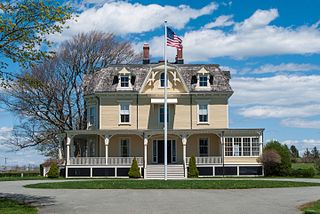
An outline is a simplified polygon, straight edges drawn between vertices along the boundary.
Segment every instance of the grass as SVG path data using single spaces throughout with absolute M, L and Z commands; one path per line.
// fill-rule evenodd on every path
M 314 163 L 292 163 L 292 168 L 295 169 L 300 169 L 298 168 L 302 169 L 311 168 L 309 167 L 314 168 Z
M 293 182 L 291 181 L 280 181 L 258 180 L 170 180 L 166 181 L 160 180 L 147 180 L 113 179 L 108 180 L 100 180 L 76 181 L 72 181 L 52 183 L 43 183 L 26 185 L 25 187 L 30 188 L 58 189 L 238 189 L 261 188 L 269 188 L 292 187 L 299 187 L 316 186 L 320 186 L 320 183 Z
M 29 177 L 0 177 L 0 182 L 3 181 L 11 181 L 26 180 L 40 180 L 47 179 L 41 176 L 29 176 L 31 177 L 27 176 Z
M 301 205 L 301 209 L 304 213 L 305 214 L 320 214 L 320 200 L 306 204 L 302 206 Z
M 37 213 L 37 209 L 31 206 L 19 203 L 15 201 L 7 199 L 1 199 L 0 197 L 0 213 L 3 214 L 35 214 Z

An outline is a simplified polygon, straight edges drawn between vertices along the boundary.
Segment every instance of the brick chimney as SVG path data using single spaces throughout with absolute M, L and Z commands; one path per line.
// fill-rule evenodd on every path
M 184 64 L 183 55 L 183 48 L 181 47 L 182 48 L 178 48 L 177 51 L 176 60 L 176 64 Z
M 150 63 L 149 48 L 149 44 L 145 43 L 143 46 L 143 64 L 148 64 Z

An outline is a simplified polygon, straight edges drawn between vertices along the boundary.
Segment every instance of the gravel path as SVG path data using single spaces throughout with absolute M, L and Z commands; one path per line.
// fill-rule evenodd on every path
M 64 214 L 75 213 L 79 214 L 83 213 L 87 214 L 100 213 L 185 213 L 243 214 L 290 214 L 299 213 L 298 206 L 308 202 L 320 199 L 320 187 L 285 188 L 263 189 L 227 190 L 106 190 L 83 190 L 35 189 L 23 188 L 22 186 L 28 184 L 44 182 L 49 182 L 46 180 L 36 180 L 34 181 L 18 181 L 0 182 L 0 197 L 7 197 L 29 202 L 39 207 L 40 213 L 60 213 Z M 320 179 L 294 179 L 298 181 L 320 182 Z M 288 180 L 286 179 L 276 179 L 279 180 Z

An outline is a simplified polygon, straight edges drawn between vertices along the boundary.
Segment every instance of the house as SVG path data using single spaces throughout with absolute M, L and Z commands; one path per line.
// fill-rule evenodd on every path
M 164 139 L 163 135 L 164 119 L 164 62 L 150 63 L 149 54 L 149 47 L 146 43 L 143 48 L 143 63 L 131 65 L 110 65 L 85 78 L 84 82 L 85 100 L 87 112 L 87 130 L 66 131 L 67 135 L 65 177 L 128 176 L 128 171 L 134 158 L 137 159 L 139 167 L 144 178 L 152 179 L 163 178 L 164 174 Z M 220 176 L 259 175 L 263 174 L 262 165 L 256 161 L 262 152 L 264 129 L 259 128 L 249 129 L 239 129 L 229 128 L 228 109 L 228 101 L 234 92 L 229 84 L 230 72 L 221 70 L 217 64 L 183 64 L 182 51 L 178 49 L 176 63 L 168 63 L 168 156 L 168 178 L 186 178 L 189 160 L 191 156 L 195 156 L 200 176 Z

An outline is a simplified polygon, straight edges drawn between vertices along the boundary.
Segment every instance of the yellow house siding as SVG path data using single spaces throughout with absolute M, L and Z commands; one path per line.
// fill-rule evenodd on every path
M 187 148 L 186 146 L 187 153 L 187 157 L 189 157 L 193 155 L 198 157 L 200 156 L 199 151 L 199 139 L 202 138 L 208 138 L 209 144 L 209 152 L 208 156 L 221 156 L 221 148 L 220 139 L 217 135 L 213 134 L 197 134 L 190 136 L 187 140 Z
M 143 145 L 143 139 L 140 137 L 136 135 L 116 135 L 111 138 L 110 141 L 108 149 L 109 153 L 109 157 L 120 157 L 121 153 L 120 154 L 121 139 L 129 139 L 129 155 L 133 157 L 143 157 L 144 148 Z
M 258 157 L 233 157 L 227 156 L 224 158 L 224 162 L 227 164 L 256 164 L 258 163 L 257 160 Z

